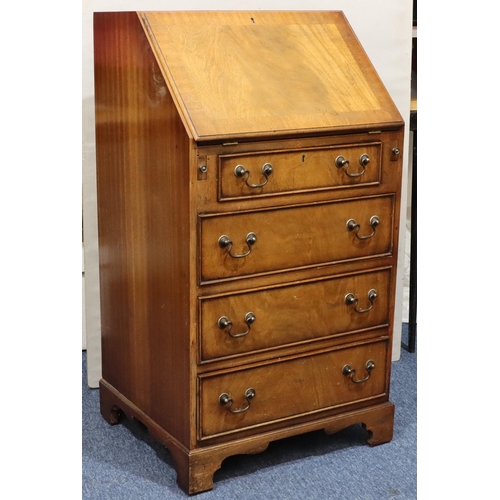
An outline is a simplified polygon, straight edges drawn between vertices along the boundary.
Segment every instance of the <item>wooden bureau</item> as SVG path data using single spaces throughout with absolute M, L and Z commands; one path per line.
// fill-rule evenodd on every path
M 391 440 L 394 412 L 389 393 L 400 202 L 404 122 L 342 12 L 192 12 L 95 13 L 94 23 L 95 92 L 102 345 L 101 413 L 108 422 L 117 424 L 121 412 L 144 423 L 153 437 L 165 445 L 175 458 L 179 486 L 190 494 L 213 488 L 213 475 L 227 456 L 263 451 L 271 441 L 319 429 L 332 433 L 353 424 L 364 423 L 371 446 Z

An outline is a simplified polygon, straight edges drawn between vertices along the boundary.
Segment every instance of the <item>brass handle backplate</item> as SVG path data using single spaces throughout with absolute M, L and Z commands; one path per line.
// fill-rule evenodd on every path
M 253 232 L 249 232 L 246 237 L 246 242 L 248 246 L 248 252 L 241 254 L 233 254 L 231 251 L 233 244 L 232 240 L 228 236 L 224 235 L 220 236 L 218 242 L 219 248 L 226 249 L 229 255 L 234 258 L 242 258 L 248 256 L 252 250 L 252 246 L 256 243 L 257 239 L 257 235 Z
M 371 374 L 371 371 L 375 368 L 375 364 L 373 360 L 368 360 L 365 365 L 366 370 L 367 372 L 367 376 L 362 379 L 354 379 L 355 369 L 354 369 L 348 364 L 344 365 L 343 369 L 342 370 L 342 374 L 349 377 L 353 383 L 361 383 L 366 381 L 370 378 Z
M 251 400 L 255 397 L 256 393 L 254 389 L 250 388 L 245 391 L 245 397 L 248 403 L 246 407 L 235 409 L 232 408 L 233 400 L 228 393 L 222 393 L 219 397 L 219 403 L 221 406 L 225 406 L 228 411 L 234 414 L 241 413 L 247 411 L 250 407 Z
M 241 164 L 236 166 L 234 171 L 234 175 L 238 178 L 244 178 L 245 183 L 248 187 L 253 188 L 260 188 L 266 185 L 269 181 L 269 177 L 273 171 L 273 166 L 269 163 L 265 163 L 262 167 L 261 171 L 265 178 L 264 182 L 257 184 L 253 184 L 248 182 L 249 177 L 251 172 L 248 170 Z
M 357 239 L 363 240 L 368 239 L 374 236 L 376 231 L 376 227 L 380 224 L 380 220 L 378 216 L 374 215 L 370 219 L 369 223 L 372 229 L 371 233 L 367 235 L 359 235 L 360 224 L 359 224 L 353 219 L 349 219 L 346 223 L 346 227 L 349 232 L 354 232 Z
M 225 316 L 220 317 L 218 321 L 218 327 L 222 330 L 227 330 L 228 335 L 232 337 L 232 338 L 236 338 L 246 336 L 250 332 L 251 328 L 251 324 L 255 322 L 256 318 L 255 314 L 253 312 L 249 312 L 245 315 L 244 320 L 248 327 L 248 329 L 244 332 L 235 334 L 231 332 L 233 324 L 231 320 Z

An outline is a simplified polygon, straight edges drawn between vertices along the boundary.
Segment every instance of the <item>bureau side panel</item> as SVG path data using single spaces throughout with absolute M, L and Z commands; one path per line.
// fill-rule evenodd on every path
M 136 13 L 96 13 L 94 19 L 95 88 L 99 243 L 102 333 L 102 373 L 105 380 L 183 444 L 189 444 L 190 302 L 190 240 L 188 163 L 192 143 L 183 126 Z

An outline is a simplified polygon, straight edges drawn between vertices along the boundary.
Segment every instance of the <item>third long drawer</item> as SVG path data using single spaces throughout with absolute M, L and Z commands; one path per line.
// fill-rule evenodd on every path
M 248 353 L 264 349 L 382 326 L 388 323 L 391 281 L 391 267 L 374 270 L 274 286 L 260 289 L 229 293 L 200 299 L 199 306 L 201 319 L 199 335 L 200 355 L 202 362 L 225 357 Z

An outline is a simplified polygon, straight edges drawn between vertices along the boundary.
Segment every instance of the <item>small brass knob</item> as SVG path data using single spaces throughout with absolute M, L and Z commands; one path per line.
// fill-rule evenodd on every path
M 360 164 L 364 167 L 366 167 L 369 162 L 370 162 L 370 158 L 368 154 L 362 154 L 359 160 Z
M 341 168 L 345 166 L 345 165 L 349 163 L 342 155 L 340 155 L 336 158 L 335 163 L 335 165 L 339 168 Z

